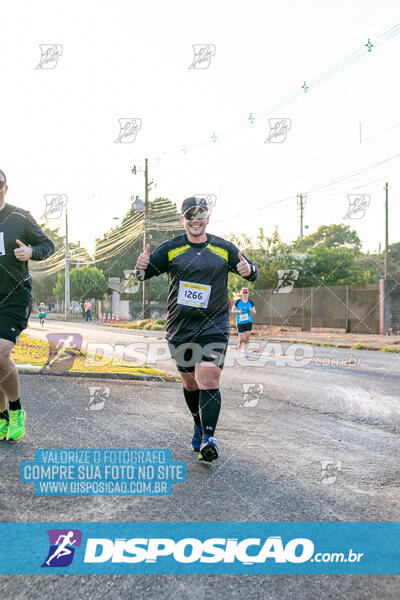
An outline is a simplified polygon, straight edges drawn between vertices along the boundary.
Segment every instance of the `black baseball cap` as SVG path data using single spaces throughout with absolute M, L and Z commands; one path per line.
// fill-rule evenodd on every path
M 6 183 L 7 179 L 6 181 L 6 176 L 3 170 L 0 169 L 0 174 L 3 175 L 4 180 Z
M 207 201 L 203 198 L 195 197 L 189 197 L 184 200 L 181 207 L 181 214 L 185 213 L 189 210 L 195 208 L 200 208 L 205 210 L 208 211 Z

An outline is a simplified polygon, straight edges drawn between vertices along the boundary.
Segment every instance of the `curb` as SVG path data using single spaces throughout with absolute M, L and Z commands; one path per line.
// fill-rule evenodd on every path
M 268 341 L 278 342 L 282 342 L 290 344 L 299 344 L 319 346 L 319 347 L 344 348 L 356 351 L 382 351 L 384 347 L 377 346 L 375 347 L 366 347 L 357 349 L 351 347 L 359 342 L 354 342 L 350 344 L 340 343 L 336 344 L 331 342 L 319 342 L 303 340 L 291 340 L 284 338 L 280 338 L 276 339 L 268 338 L 267 342 Z
M 95 379 L 103 379 L 126 380 L 148 381 L 167 382 L 176 382 L 171 378 L 163 378 L 158 376 L 150 375 L 115 373 L 89 373 L 85 372 L 55 371 L 44 371 L 32 370 L 28 369 L 21 369 L 18 374 L 46 375 L 53 376 L 60 376 L 84 378 Z

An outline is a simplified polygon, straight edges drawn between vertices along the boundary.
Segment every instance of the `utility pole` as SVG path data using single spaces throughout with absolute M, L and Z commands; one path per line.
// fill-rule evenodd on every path
M 305 202 L 306 200 L 305 196 L 302 195 L 304 194 L 298 194 L 297 197 L 297 203 L 300 208 L 300 238 L 302 241 L 304 236 L 303 233 L 304 211 Z
M 150 242 L 150 211 L 148 193 L 149 186 L 148 183 L 148 160 L 146 157 L 145 162 L 145 192 L 144 215 L 144 227 L 143 250 L 145 251 L 147 246 Z M 150 319 L 150 280 L 143 280 L 143 319 Z
M 77 246 L 77 263 L 76 268 L 79 269 L 80 269 L 80 241 L 78 241 Z
M 150 242 L 151 237 L 150 230 L 150 215 L 149 192 L 150 187 L 154 182 L 148 182 L 148 160 L 146 157 L 144 170 L 145 182 L 145 197 L 144 206 L 139 208 L 139 204 L 140 202 L 137 195 L 135 201 L 132 206 L 133 206 L 134 210 L 144 211 L 144 226 L 143 247 L 143 251 L 145 251 L 147 246 Z M 150 318 L 150 281 L 146 279 L 143 283 L 143 291 L 142 302 L 143 318 L 146 319 Z M 131 173 L 135 175 L 139 172 L 143 172 L 143 169 L 138 169 L 135 164 L 131 169 Z
M 65 320 L 68 320 L 70 315 L 70 288 L 69 265 L 69 253 L 68 230 L 68 211 L 66 208 L 66 225 L 65 248 Z
M 385 186 L 385 240 L 385 248 L 384 271 L 384 276 L 385 280 L 387 279 L 388 271 L 388 184 L 386 181 Z

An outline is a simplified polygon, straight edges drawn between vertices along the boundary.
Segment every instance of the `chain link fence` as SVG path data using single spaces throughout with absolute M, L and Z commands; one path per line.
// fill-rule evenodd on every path
M 295 288 L 289 293 L 276 293 L 273 289 L 255 290 L 250 295 L 258 313 L 254 316 L 254 324 L 266 327 L 280 327 L 297 328 L 306 331 L 331 328 L 346 332 L 379 334 L 379 284 L 370 284 L 368 285 L 353 285 Z

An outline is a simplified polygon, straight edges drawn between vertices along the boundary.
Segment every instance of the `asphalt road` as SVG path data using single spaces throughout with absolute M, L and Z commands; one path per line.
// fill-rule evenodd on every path
M 296 362 L 295 349 L 283 347 L 284 356 L 271 356 L 261 364 L 263 347 L 240 365 L 234 361 L 234 351 L 230 350 L 222 378 L 223 405 L 217 432 L 221 458 L 210 466 L 200 465 L 190 447 L 192 424 L 178 383 L 169 383 L 103 380 L 33 375 L 22 375 L 22 398 L 28 413 L 28 433 L 20 442 L 13 444 L 0 443 L 1 478 L 0 509 L 4 521 L 282 521 L 398 521 L 400 517 L 399 488 L 399 441 L 400 419 L 398 356 L 384 353 L 313 347 L 306 348 L 303 359 Z M 21 598 L 146 598 L 199 599 L 209 595 L 217 599 L 269 598 L 322 599 L 398 598 L 399 576 L 305 576 L 301 575 L 279 576 L 67 576 L 3 576 L 0 580 L 0 597 Z M 140 447 L 173 448 L 174 459 L 187 461 L 187 482 L 175 485 L 171 497 L 118 497 L 62 498 L 34 496 L 32 484 L 19 482 L 19 462 L 32 459 L 37 447 L 136 448 Z M 91 325 L 53 323 L 47 325 L 47 331 L 83 332 L 85 341 L 113 344 L 154 341 L 163 346 L 158 332 L 136 333 Z M 110 395 L 102 411 L 87 411 L 90 385 L 109 386 Z M 322 483 L 322 464 L 325 460 L 341 465 L 332 484 Z M 32 321 L 31 334 L 39 337 L 46 334 Z M 164 360 L 156 366 L 174 371 L 173 362 Z M 253 396 L 244 396 L 243 385 L 253 385 Z M 317 362 L 325 358 L 325 367 Z

